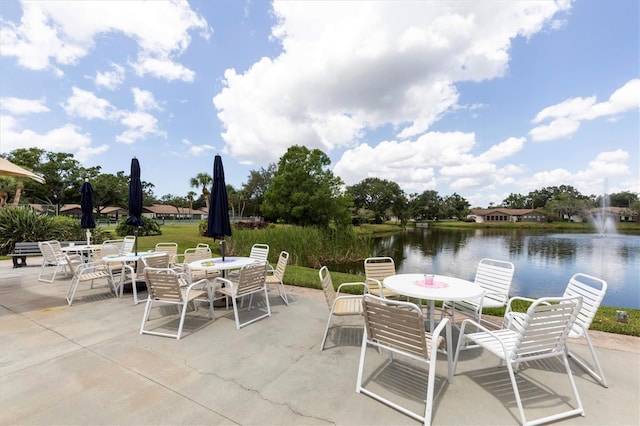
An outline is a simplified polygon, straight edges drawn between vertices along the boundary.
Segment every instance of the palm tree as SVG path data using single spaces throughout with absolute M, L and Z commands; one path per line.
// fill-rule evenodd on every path
M 205 200 L 207 211 L 209 210 L 209 196 L 210 192 L 207 187 L 212 183 L 212 177 L 205 173 L 198 173 L 196 177 L 190 179 L 190 183 L 191 187 L 196 188 L 202 187 L 202 194 Z
M 189 203 L 189 215 L 190 219 L 193 219 L 192 211 L 193 207 L 193 201 L 196 194 L 194 191 L 189 191 L 187 195 L 187 196 Z

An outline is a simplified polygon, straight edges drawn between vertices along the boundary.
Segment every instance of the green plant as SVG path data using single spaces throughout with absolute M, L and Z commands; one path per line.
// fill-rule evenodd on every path
M 143 225 L 137 229 L 133 226 L 127 225 L 126 223 L 126 219 L 122 219 L 116 228 L 116 233 L 118 236 L 135 235 L 141 236 L 162 235 L 162 232 L 159 223 L 155 220 L 143 217 L 142 218 Z
M 86 240 L 86 229 L 80 228 L 80 220 L 65 216 L 57 216 L 51 217 L 51 233 L 49 239 L 53 239 L 61 241 L 81 241 Z M 97 244 L 101 244 L 103 241 L 111 238 L 111 233 L 98 226 L 91 230 L 92 237 L 91 238 L 92 243 Z
M 337 230 L 318 227 L 307 227 L 288 225 L 273 225 L 260 229 L 234 229 L 232 237 L 227 241 L 228 253 L 235 255 L 249 254 L 252 244 L 259 243 L 270 245 L 269 261 L 275 263 L 281 250 L 285 250 L 291 254 L 290 264 L 318 268 L 326 262 L 343 262 L 364 259 L 371 251 L 371 234 L 358 234 L 351 228 Z
M 52 239 L 52 232 L 53 228 L 51 218 L 26 207 L 6 207 L 0 210 L 0 254 L 4 255 L 12 252 L 16 242 L 40 241 L 50 239 Z

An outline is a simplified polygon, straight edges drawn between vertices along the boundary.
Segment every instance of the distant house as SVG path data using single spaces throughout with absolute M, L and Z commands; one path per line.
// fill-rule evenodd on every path
M 588 215 L 591 219 L 595 219 L 600 217 L 604 213 L 605 216 L 613 218 L 617 222 L 636 222 L 640 221 L 638 212 L 628 208 L 616 207 L 606 207 L 602 208 L 593 208 L 588 211 Z
M 143 216 L 155 219 L 165 220 L 190 220 L 192 219 L 199 220 L 207 217 L 207 213 L 206 209 L 190 209 L 187 207 L 178 207 L 162 204 L 152 204 L 154 205 L 144 207 Z
M 124 208 L 113 206 L 107 206 L 100 209 L 100 215 L 105 216 L 112 220 L 119 221 L 123 217 L 128 217 L 128 210 Z M 66 204 L 62 206 L 61 205 L 59 213 L 65 215 L 71 216 L 75 218 L 80 219 L 82 214 L 81 208 L 79 204 Z M 98 215 L 96 210 L 94 207 L 94 215 Z
M 192 209 L 162 204 L 154 204 L 150 206 L 144 206 L 142 216 L 147 218 L 159 220 L 199 220 L 206 219 L 208 214 L 206 208 Z M 100 216 L 113 220 L 118 221 L 129 216 L 128 209 L 114 206 L 107 206 L 100 209 Z M 79 204 L 67 204 L 60 207 L 59 214 L 70 216 L 77 219 L 81 218 L 82 212 Z M 36 204 L 32 204 L 31 207 L 37 211 L 44 212 L 48 211 L 56 214 L 51 210 L 54 206 Z M 93 215 L 97 215 L 96 208 Z
M 494 209 L 472 209 L 467 216 L 468 219 L 474 219 L 476 223 L 503 222 L 547 222 L 547 217 L 545 213 L 534 209 L 520 209 L 496 208 Z

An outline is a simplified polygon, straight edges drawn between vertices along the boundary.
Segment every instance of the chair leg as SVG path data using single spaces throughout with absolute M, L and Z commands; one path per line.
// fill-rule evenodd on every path
M 278 285 L 278 288 L 280 296 L 287 306 L 289 305 L 288 301 L 288 297 L 285 289 L 284 284 L 281 280 Z
M 178 331 L 176 337 L 177 340 L 179 340 L 181 336 L 182 331 L 188 307 L 188 301 L 185 301 L 182 305 L 181 311 L 182 309 L 181 316 Z
M 140 334 L 144 334 L 144 326 L 146 322 L 147 322 L 149 317 L 152 304 L 152 299 L 148 298 L 146 303 L 145 306 L 143 317 L 140 330 Z
M 330 325 L 332 317 L 333 317 L 333 307 L 332 309 L 327 322 L 325 331 L 321 345 L 320 351 L 322 351 L 324 349 L 325 343 L 327 338 Z
M 72 304 L 72 301 L 74 297 L 76 291 L 79 284 L 79 280 L 74 278 L 71 282 L 68 289 L 67 294 L 66 300 L 67 300 L 69 306 L 73 305 Z
M 584 370 L 604 387 L 608 388 L 604 373 L 597 357 L 595 350 L 589 337 L 588 332 L 584 331 L 584 336 L 587 342 L 594 364 L 593 368 L 583 359 L 574 353 L 569 350 L 567 345 L 567 355 L 570 357 Z
M 424 419 L 424 425 L 431 425 L 432 410 L 433 396 L 434 392 L 435 374 L 435 361 L 437 357 L 437 353 L 431 353 L 431 359 L 429 362 L 428 380 L 427 387 L 427 393 L 425 410 Z
M 46 266 L 48 266 L 43 260 L 38 278 L 38 281 L 49 282 L 49 283 L 53 281 L 48 281 L 48 280 L 43 278 L 44 273 Z
M 240 325 L 238 312 L 238 308 L 236 299 L 238 299 L 236 297 L 232 297 L 232 302 L 234 311 L 234 315 L 237 329 L 240 330 Z
M 361 393 L 362 385 L 362 379 L 365 361 L 365 357 L 367 345 L 367 338 L 366 329 L 365 329 L 362 342 L 361 349 L 360 359 L 359 364 L 357 376 L 356 391 L 357 393 Z M 324 345 L 324 339 L 323 342 Z

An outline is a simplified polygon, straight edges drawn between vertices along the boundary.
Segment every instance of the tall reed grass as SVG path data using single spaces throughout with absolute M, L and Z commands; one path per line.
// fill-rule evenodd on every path
M 318 268 L 326 262 L 345 262 L 362 260 L 371 254 L 373 243 L 370 234 L 358 234 L 351 228 L 337 230 L 312 227 L 303 227 L 287 225 L 273 225 L 266 228 L 243 230 L 234 229 L 232 238 L 228 239 L 228 245 L 233 255 L 248 255 L 253 244 L 258 243 L 268 244 L 270 248 L 269 255 L 269 261 L 275 263 L 281 251 L 287 251 L 290 255 L 290 263 L 294 265 L 314 268 Z

